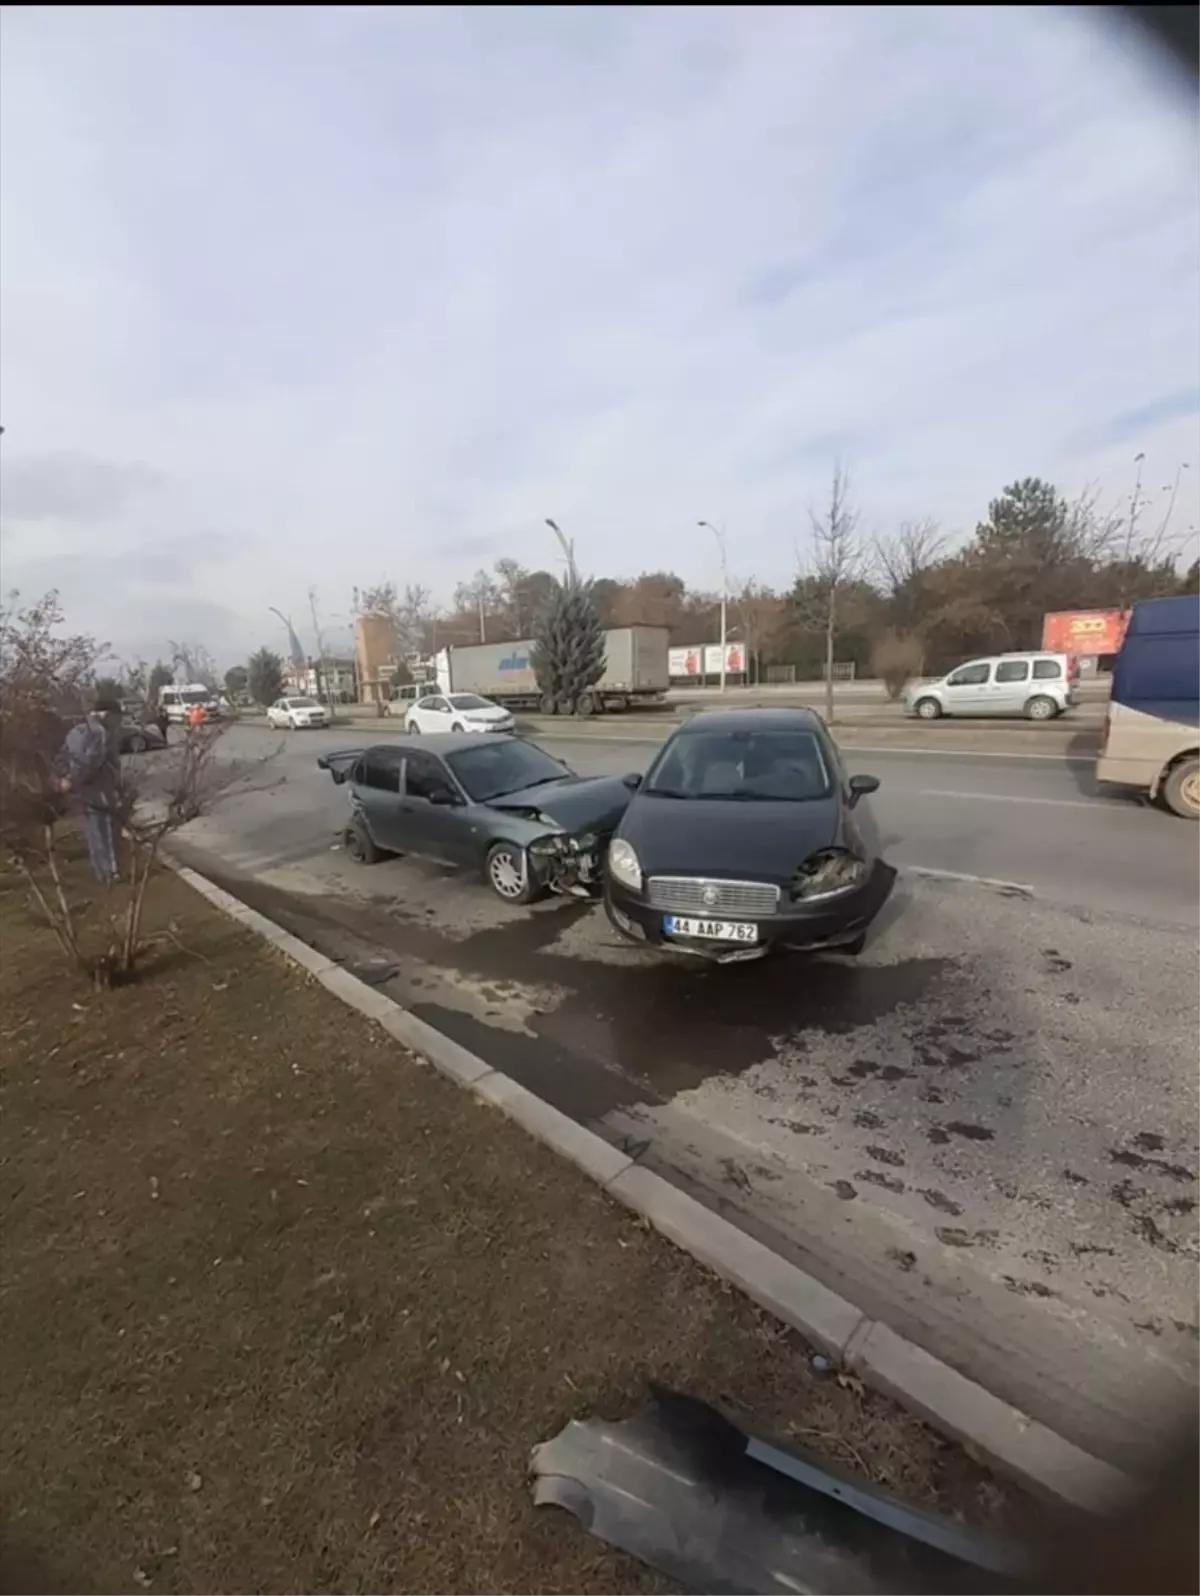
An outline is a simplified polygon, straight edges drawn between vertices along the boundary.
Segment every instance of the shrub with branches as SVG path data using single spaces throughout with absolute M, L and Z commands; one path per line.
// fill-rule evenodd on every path
M 133 978 L 148 945 L 142 931 L 145 892 L 167 836 L 200 815 L 232 777 L 234 767 L 217 763 L 216 752 L 221 726 L 197 728 L 164 755 L 151 772 L 126 761 L 106 797 L 124 856 L 119 881 L 83 892 L 71 867 L 73 807 L 62 789 L 59 760 L 68 731 L 86 711 L 101 647 L 87 636 L 62 634 L 63 614 L 54 593 L 25 609 L 15 596 L 0 613 L 0 843 L 10 868 L 20 876 L 36 909 L 45 920 L 70 964 L 102 988 Z M 89 916 L 86 912 L 96 891 L 103 893 L 102 914 Z
M 924 647 L 918 635 L 889 630 L 875 644 L 872 653 L 872 668 L 876 677 L 883 681 L 889 697 L 894 700 L 900 696 L 909 681 L 920 675 L 924 666 Z

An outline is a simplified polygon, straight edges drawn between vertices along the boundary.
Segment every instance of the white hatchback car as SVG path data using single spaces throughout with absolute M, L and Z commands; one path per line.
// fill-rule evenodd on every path
M 1073 663 L 1069 655 L 1039 652 L 1011 653 L 968 661 L 940 679 L 910 684 L 904 695 L 905 712 L 930 721 L 945 716 L 993 716 L 1024 717 L 1037 721 L 1051 720 L 1070 709 L 1074 701 Z
M 267 710 L 267 719 L 272 728 L 291 729 L 314 729 L 328 727 L 330 719 L 327 709 L 311 697 L 299 696 L 280 699 Z
M 474 693 L 440 694 L 434 693 L 420 699 L 408 710 L 405 724 L 408 734 L 455 732 L 506 733 L 515 730 L 512 714 L 501 706 Z

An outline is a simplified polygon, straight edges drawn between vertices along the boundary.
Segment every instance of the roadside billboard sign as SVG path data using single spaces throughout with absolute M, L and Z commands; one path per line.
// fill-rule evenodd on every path
M 745 670 L 745 647 L 739 643 L 727 643 L 725 651 L 725 670 L 727 675 L 739 675 Z M 706 675 L 719 676 L 721 672 L 721 644 L 704 646 L 704 670 Z
M 721 644 L 683 646 L 668 649 L 668 674 L 671 679 L 677 680 L 721 675 Z M 742 675 L 746 669 L 745 646 L 740 643 L 726 643 L 726 675 Z
M 1093 610 L 1082 612 L 1057 612 L 1045 614 L 1043 622 L 1042 646 L 1044 650 L 1081 656 L 1112 655 L 1120 650 L 1130 613 L 1123 610 Z
M 692 645 L 691 647 L 673 647 L 668 650 L 668 673 L 670 678 L 700 677 L 702 670 L 702 649 Z

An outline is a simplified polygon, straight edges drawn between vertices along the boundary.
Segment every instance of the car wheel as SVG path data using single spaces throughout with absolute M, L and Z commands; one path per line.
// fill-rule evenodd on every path
M 504 901 L 511 904 L 528 904 L 541 895 L 541 889 L 536 882 L 532 882 L 524 850 L 509 842 L 497 842 L 488 851 L 485 863 L 485 876 L 493 891 Z
M 464 729 L 461 723 L 454 722 L 451 727 L 451 732 L 461 734 Z
M 422 733 L 420 727 L 415 721 L 409 721 L 406 726 L 407 733 L 411 736 L 418 736 Z
M 599 705 L 595 695 L 589 692 L 583 692 L 577 699 L 575 705 L 575 713 L 586 718 L 598 713 Z
M 1058 713 L 1058 706 L 1052 698 L 1044 695 L 1038 695 L 1029 700 L 1026 706 L 1026 717 L 1035 721 L 1047 721 L 1053 719 Z
M 145 737 L 139 733 L 134 733 L 129 738 L 127 742 L 127 751 L 132 754 L 140 754 L 145 752 L 148 745 Z
M 1180 762 L 1169 771 L 1161 790 L 1163 801 L 1172 812 L 1180 817 L 1195 820 L 1200 819 L 1200 762 L 1193 758 Z
M 932 721 L 942 717 L 942 707 L 935 698 L 926 697 L 919 699 L 915 706 L 915 711 L 918 717 L 924 719 Z
M 365 865 L 373 865 L 383 857 L 381 851 L 377 848 L 365 826 L 360 822 L 353 822 L 345 828 L 343 839 L 345 850 L 354 863 Z
M 540 712 L 544 715 L 550 716 L 558 714 L 558 700 L 554 695 L 546 694 L 541 698 L 540 705 Z

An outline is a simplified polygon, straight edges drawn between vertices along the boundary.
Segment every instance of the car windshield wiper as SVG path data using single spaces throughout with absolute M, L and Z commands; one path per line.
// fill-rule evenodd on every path
M 656 786 L 642 789 L 644 793 L 649 796 L 686 800 L 695 795 L 676 789 Z

